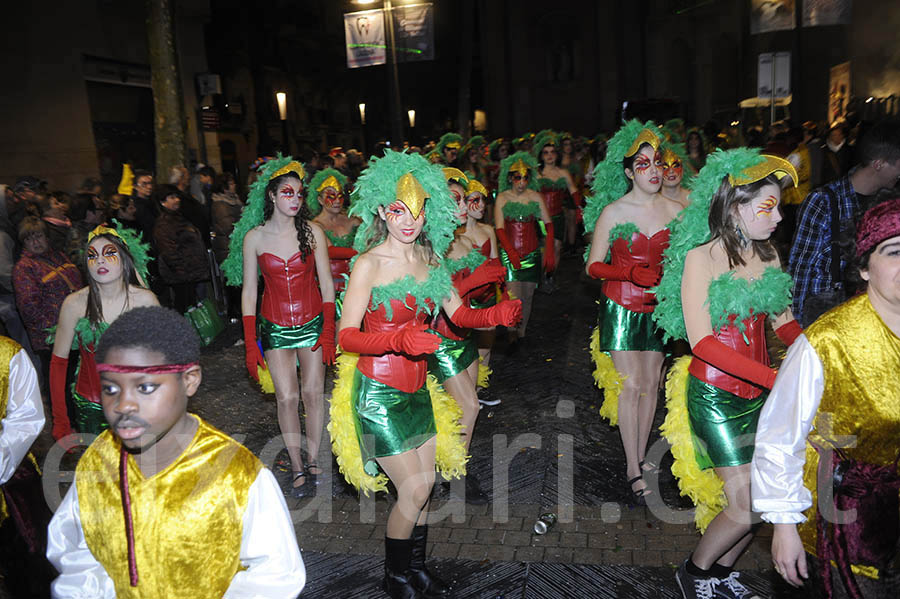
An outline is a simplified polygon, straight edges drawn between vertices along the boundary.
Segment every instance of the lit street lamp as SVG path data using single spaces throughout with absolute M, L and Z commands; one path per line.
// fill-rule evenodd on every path
M 278 107 L 279 115 L 282 127 L 283 145 L 283 153 L 288 156 L 291 153 L 290 148 L 290 143 L 288 135 L 287 116 L 287 101 L 285 92 L 277 92 L 275 94 Z

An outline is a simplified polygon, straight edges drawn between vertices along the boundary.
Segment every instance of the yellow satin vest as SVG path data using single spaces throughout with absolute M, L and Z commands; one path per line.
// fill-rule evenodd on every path
M 788 204 L 801 204 L 811 190 L 811 160 L 808 148 L 805 144 L 799 143 L 795 151 L 800 157 L 800 163 L 796 170 L 799 179 L 796 186 L 789 187 L 783 191 L 782 196 L 783 203 Z
M 20 345 L 8 337 L 0 336 L 0 431 L 2 431 L 2 420 L 6 418 L 6 413 L 8 401 L 9 377 L 9 365 L 11 360 L 22 348 Z M 4 495 L 0 492 L 0 525 L 4 522 L 9 515 Z M 37 462 L 29 451 L 24 459 L 30 459 L 39 473 Z
M 261 463 L 248 449 L 194 415 L 199 423 L 195 436 L 183 453 L 169 466 L 149 479 L 144 478 L 133 457 L 128 457 L 127 471 L 134 525 L 135 553 L 139 578 L 137 587 L 130 587 L 125 520 L 118 472 L 121 444 L 109 430 L 102 433 L 86 451 L 77 466 L 76 481 L 81 522 L 87 546 L 113 580 L 118 598 L 188 599 L 221 598 L 241 566 L 239 556 L 242 537 L 242 521 L 247 505 L 250 488 L 262 467 Z
M 900 447 L 900 340 L 883 322 L 864 293 L 825 314 L 804 332 L 824 367 L 824 390 L 810 439 L 817 444 L 835 445 L 828 440 L 838 439 L 838 446 L 847 444 L 841 437 L 855 436 L 856 446 L 843 448 L 848 456 L 860 461 L 878 465 L 893 464 Z M 816 555 L 816 474 L 818 466 L 818 453 L 807 442 L 804 485 L 812 491 L 813 504 L 806 514 L 808 519 L 799 529 L 806 551 Z M 861 573 L 878 576 L 874 568 L 861 569 Z

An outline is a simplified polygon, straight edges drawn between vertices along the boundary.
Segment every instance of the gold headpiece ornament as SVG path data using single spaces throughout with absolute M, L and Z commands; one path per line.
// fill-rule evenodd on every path
M 486 198 L 489 196 L 488 192 L 484 185 L 483 185 L 478 181 L 474 179 L 470 179 L 466 191 L 466 195 L 468 196 L 475 193 L 480 193 Z
M 624 155 L 625 158 L 635 155 L 643 144 L 649 144 L 654 150 L 658 150 L 661 142 L 660 138 L 656 131 L 648 128 L 644 128 L 640 132 Z
M 106 234 L 114 236 L 120 239 L 127 247 L 127 243 L 115 229 L 107 227 L 102 225 L 98 225 L 89 233 L 87 238 L 87 242 L 90 243 L 95 237 Z
M 320 184 L 316 190 L 317 193 L 329 187 L 335 188 L 338 192 L 342 191 L 342 187 L 337 179 L 332 175 L 330 175 Z
M 737 175 L 729 175 L 729 183 L 733 186 L 745 185 L 756 182 L 766 177 L 771 174 L 775 174 L 779 181 L 786 176 L 791 177 L 793 186 L 797 184 L 798 176 L 795 168 L 789 161 L 777 156 L 761 154 L 763 161 L 753 166 L 746 168 Z
M 456 141 L 452 141 L 445 144 L 444 148 L 459 149 L 461 148 L 461 143 Z
M 463 172 L 456 168 L 450 167 L 441 168 L 447 183 L 454 182 L 460 183 L 464 188 L 469 183 L 469 179 Z
M 423 210 L 425 202 L 428 198 L 427 192 L 418 180 L 410 173 L 407 173 L 398 180 L 396 191 L 396 198 L 404 204 L 410 211 L 413 218 L 417 219 Z
M 526 163 L 521 159 L 519 159 L 509 167 L 509 172 L 513 172 L 518 173 L 523 177 L 528 174 L 530 169 Z
M 666 148 L 662 155 L 662 162 L 666 164 L 671 164 L 682 159 L 674 152 L 670 149 Z
M 274 172 L 269 178 L 270 181 L 282 175 L 293 172 L 303 181 L 306 177 L 306 173 L 302 164 L 296 161 L 292 161 L 283 167 Z

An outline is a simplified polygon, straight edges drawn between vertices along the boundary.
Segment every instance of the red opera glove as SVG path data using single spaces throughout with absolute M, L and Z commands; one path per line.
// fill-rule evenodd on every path
M 501 227 L 496 229 L 497 238 L 500 244 L 505 251 L 513 268 L 517 269 L 521 269 L 521 257 L 513 246 L 506 233 L 505 229 Z
M 430 332 L 426 324 L 411 325 L 396 331 L 381 333 L 369 333 L 363 332 L 357 327 L 341 329 L 338 334 L 340 346 L 346 351 L 363 355 L 382 355 L 389 352 L 414 356 L 433 353 L 439 347 L 441 340 L 439 336 Z
M 601 262 L 593 262 L 587 271 L 592 278 L 609 280 L 630 281 L 639 286 L 644 287 L 651 287 L 657 285 L 661 274 L 661 269 L 658 267 L 651 267 L 645 264 L 634 265 L 630 267 L 626 266 L 615 266 Z
M 460 327 L 473 329 L 500 326 L 511 327 L 516 325 L 521 320 L 522 312 L 521 300 L 513 300 L 500 303 L 492 307 L 483 309 L 472 309 L 462 304 L 451 317 L 452 322 Z
M 726 373 L 771 390 L 776 377 L 776 370 L 741 354 L 719 341 L 712 335 L 708 335 L 699 341 L 692 349 L 694 356 Z
M 65 389 L 68 359 L 54 354 L 50 359 L 49 380 L 52 414 L 52 434 L 54 439 L 58 440 L 72 433 L 67 410 Z
M 546 230 L 544 254 L 543 259 L 543 266 L 545 271 L 552 272 L 556 267 L 555 244 L 555 230 L 553 222 L 545 223 Z
M 573 200 L 574 205 L 579 208 L 583 207 L 584 203 L 584 199 L 583 195 L 581 191 L 577 191 L 571 195 Z
M 456 286 L 458 294 L 462 297 L 472 290 L 485 285 L 502 281 L 506 278 L 507 271 L 506 267 L 502 265 L 497 257 L 486 261 L 473 270 L 471 274 L 459 281 Z
M 358 253 L 353 248 L 334 246 L 330 246 L 328 249 L 328 256 L 330 260 L 347 260 L 352 258 Z
M 323 349 L 322 357 L 323 362 L 328 365 L 333 365 L 335 362 L 335 302 L 324 302 L 322 306 L 323 324 L 321 333 L 316 343 L 312 348 L 313 352 L 320 347 Z
M 256 336 L 256 319 L 255 315 L 246 315 L 242 317 L 243 331 L 245 346 L 245 363 L 250 376 L 255 380 L 259 381 L 258 368 L 267 369 L 264 359 L 257 345 Z
M 779 339 L 788 346 L 791 346 L 798 336 L 803 333 L 803 329 L 796 320 L 792 320 L 774 330 Z
M 630 279 L 635 285 L 642 287 L 652 287 L 657 285 L 661 277 L 661 270 L 660 266 L 636 265 L 631 268 Z

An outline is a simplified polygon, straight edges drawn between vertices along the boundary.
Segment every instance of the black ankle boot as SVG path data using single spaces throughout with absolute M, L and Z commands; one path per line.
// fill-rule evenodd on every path
M 385 574 L 382 587 L 385 593 L 393 599 L 421 599 L 422 596 L 413 584 L 413 574 L 410 570 L 410 562 L 413 550 L 414 539 L 396 539 L 385 537 Z
M 417 589 L 427 598 L 448 596 L 450 589 L 448 585 L 437 577 L 426 568 L 425 561 L 428 525 L 414 526 L 412 537 L 412 549 L 411 558 L 409 563 L 410 577 L 413 586 Z

